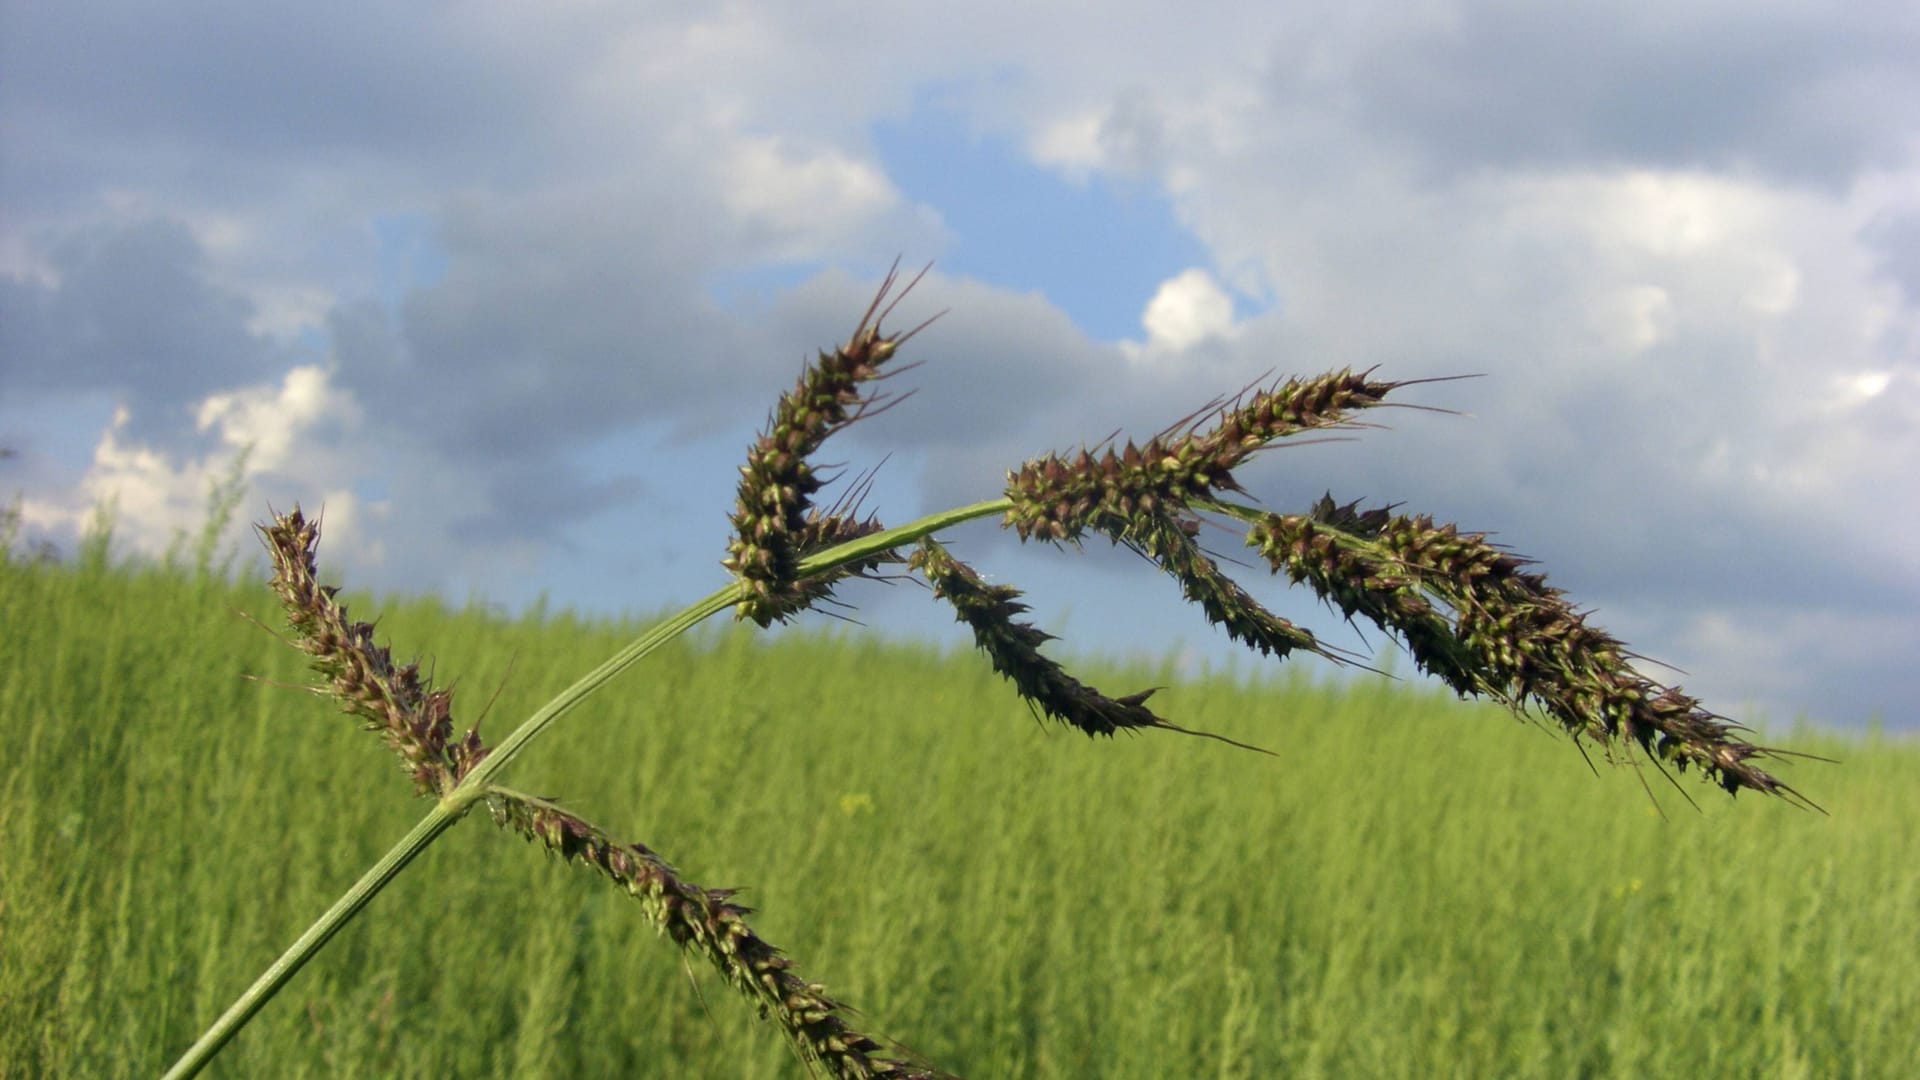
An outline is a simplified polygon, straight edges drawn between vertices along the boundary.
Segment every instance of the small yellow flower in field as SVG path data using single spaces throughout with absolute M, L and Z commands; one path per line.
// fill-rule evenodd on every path
M 874 808 L 873 798 L 868 793 L 847 793 L 839 797 L 839 807 L 844 815 L 851 817 L 863 811 L 871 812 Z

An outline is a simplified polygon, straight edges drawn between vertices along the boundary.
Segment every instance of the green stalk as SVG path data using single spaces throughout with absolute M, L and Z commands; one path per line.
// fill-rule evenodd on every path
M 493 776 L 499 772 L 551 723 L 569 711 L 610 680 L 660 647 L 712 615 L 730 608 L 738 598 L 740 588 L 737 583 L 731 583 L 695 604 L 649 628 L 631 643 L 563 691 L 525 721 L 487 754 L 446 797 L 450 799 L 465 797 L 469 802 L 481 794 Z
M 920 518 L 903 526 L 884 530 L 825 550 L 802 560 L 798 567 L 802 576 L 811 576 L 916 541 L 941 529 L 995 513 L 1003 513 L 1012 506 L 1011 498 L 1001 497 L 943 511 Z
M 452 799 L 437 803 L 432 810 L 319 918 L 233 1004 L 166 1073 L 163 1080 L 181 1080 L 196 1075 L 245 1024 L 352 918 L 414 858 L 464 814 L 474 800 L 455 803 Z
M 732 607 L 741 596 L 742 584 L 734 582 L 648 629 L 635 640 L 551 700 L 499 743 L 394 847 L 303 933 L 165 1074 L 164 1080 L 184 1080 L 197 1074 L 228 1041 L 353 917 L 421 852 L 488 792 L 491 779 L 552 723 L 620 673 L 707 618 Z M 800 562 L 800 572 L 806 576 L 822 573 L 913 541 L 954 524 L 1005 511 L 1011 502 L 1005 497 L 947 510 L 822 551 Z

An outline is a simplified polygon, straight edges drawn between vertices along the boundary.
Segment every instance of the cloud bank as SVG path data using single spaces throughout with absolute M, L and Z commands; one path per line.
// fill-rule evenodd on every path
M 1392 378 L 1483 374 L 1408 395 L 1471 417 L 1403 413 L 1356 445 L 1278 452 L 1250 478 L 1275 506 L 1333 493 L 1406 503 L 1496 534 L 1534 557 L 1641 650 L 1691 669 L 1687 684 L 1734 709 L 1911 725 L 1920 632 L 1920 254 L 1920 121 L 1920 27 L 1907 6 L 1699 2 L 1659 8 L 1617 2 L 1575 10 L 1495 2 L 1147 8 L 990 4 L 943 12 L 834 4 L 638 10 L 617 6 L 419 8 L 7 3 L 0 38 L 0 439 L 19 454 L 1 463 L 36 534 L 68 543 L 97 501 L 117 496 L 125 543 L 152 552 L 197 524 L 207 485 L 242 448 L 259 496 L 327 504 L 335 555 L 365 584 L 645 608 L 704 591 L 717 576 L 734 457 L 809 350 L 843 336 L 888 262 L 951 256 L 970 270 L 930 274 L 903 317 L 952 311 L 915 344 L 917 397 L 849 434 L 855 465 L 892 453 L 874 496 L 889 519 L 993 494 L 1005 469 L 1044 449 L 1147 431 L 1268 373 L 1376 366 Z M 982 161 L 983 147 L 1011 147 L 1021 170 L 968 197 L 1065 215 L 1096 185 L 1157 208 L 1200 255 L 1132 268 L 1160 281 L 1094 333 L 1061 304 L 1118 251 L 1039 248 L 1067 222 L 983 217 L 904 188 Z M 1123 586 L 1078 602 L 1097 624 L 1150 628 L 1173 605 Z M 959 133 L 911 142 L 880 136 L 925 122 L 934 109 Z M 1098 557 L 1089 580 L 1135 583 L 1125 557 Z M 981 536 L 1014 580 L 1039 563 Z

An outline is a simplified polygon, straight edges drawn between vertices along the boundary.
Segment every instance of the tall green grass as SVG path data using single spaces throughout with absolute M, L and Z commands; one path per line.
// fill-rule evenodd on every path
M 1654 777 L 1664 821 L 1625 769 L 1591 775 L 1562 738 L 1420 689 L 1372 683 L 1337 689 L 1291 675 L 1257 683 L 1188 680 L 1163 693 L 1183 721 L 1277 749 L 1275 760 L 1192 739 L 1090 740 L 1033 724 L 1016 694 L 973 657 L 847 636 L 725 634 L 673 645 L 596 699 L 515 767 L 515 787 L 564 799 L 618 833 L 645 840 L 698 881 L 747 886 L 758 929 L 890 1035 L 964 1076 L 1894 1076 L 1920 1058 L 1920 751 L 1911 740 L 1798 731 L 1772 740 L 1844 762 L 1796 766 L 1793 778 L 1831 817 L 1684 783 L 1699 811 Z M 304 687 L 303 657 L 235 613 L 281 625 L 267 590 L 151 571 L 0 563 L 0 1076 L 153 1076 L 301 929 L 420 815 L 388 750 Z M 558 874 L 531 845 L 516 856 L 477 818 L 438 842 L 231 1044 L 212 1070 L 226 1076 L 800 1076 L 805 1071 L 712 977 L 657 942 L 632 903 L 583 873 Z M 464 722 L 500 686 L 488 731 L 497 736 L 638 629 L 561 616 L 515 622 L 423 601 L 383 601 L 381 629 L 403 655 L 429 646 L 441 679 L 458 678 Z M 1149 685 L 1156 672 L 1093 673 L 1100 684 Z

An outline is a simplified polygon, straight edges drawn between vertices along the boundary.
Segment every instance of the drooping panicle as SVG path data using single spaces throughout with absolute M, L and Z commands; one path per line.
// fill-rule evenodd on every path
M 1295 651 L 1306 651 L 1343 664 L 1349 658 L 1325 646 L 1309 631 L 1267 610 L 1238 584 L 1220 570 L 1218 564 L 1201 550 L 1195 536 L 1199 523 L 1196 519 L 1177 519 L 1157 512 L 1138 516 L 1118 540 L 1129 544 L 1161 567 L 1180 584 L 1185 599 L 1200 606 L 1209 621 L 1224 628 L 1232 638 L 1266 655 L 1282 660 Z
M 805 1061 L 822 1066 L 832 1077 L 931 1080 L 948 1076 L 924 1064 L 889 1055 L 879 1042 L 847 1023 L 847 1007 L 795 972 L 790 958 L 755 933 L 746 920 L 752 909 L 732 901 L 734 890 L 705 888 L 683 879 L 668 862 L 644 845 L 617 841 L 602 829 L 543 799 L 496 788 L 486 798 L 496 823 L 542 845 L 552 854 L 595 870 L 641 902 L 648 917 L 677 944 L 706 958 L 737 991 L 755 1003 L 763 1016 L 779 1025 Z
M 1351 426 L 1354 412 L 1382 405 L 1387 394 L 1402 384 L 1371 379 L 1371 372 L 1341 371 L 1304 379 L 1295 378 L 1241 396 L 1220 407 L 1212 427 L 1202 431 L 1182 421 L 1139 446 L 1130 441 L 1118 451 L 1108 444 L 1097 456 L 1084 448 L 1070 457 L 1051 453 L 1031 460 L 1008 474 L 1006 493 L 1012 503 L 1003 521 L 1024 539 L 1075 541 L 1090 529 L 1118 537 L 1138 514 L 1176 514 L 1217 491 L 1240 491 L 1231 471 L 1258 451 L 1282 439 L 1305 432 Z
M 808 587 L 798 580 L 798 565 L 808 552 L 809 512 L 814 496 L 827 481 L 809 460 L 829 436 L 886 406 L 885 395 L 868 395 L 865 385 L 885 377 L 881 369 L 919 328 L 900 334 L 884 334 L 880 323 L 919 278 L 893 294 L 896 276 L 890 271 L 847 343 L 830 351 L 823 351 L 804 369 L 796 385 L 780 397 L 763 432 L 748 450 L 730 520 L 735 528 L 723 566 L 749 586 L 736 608 L 736 616 L 764 627 L 787 618 L 824 595 L 827 586 Z
M 1013 683 L 1020 694 L 1047 716 L 1092 735 L 1111 735 L 1118 730 L 1169 726 L 1142 703 L 1151 691 L 1118 699 L 1108 697 L 1070 675 L 1038 650 L 1051 636 L 1016 617 L 1029 609 L 1017 599 L 1020 591 L 1006 585 L 987 585 L 973 569 L 955 558 L 938 542 L 924 538 L 907 564 L 927 576 L 936 597 L 947 601 L 973 632 L 977 646 L 987 654 L 995 671 Z
M 1776 753 L 1738 738 L 1735 725 L 1705 710 L 1695 698 L 1646 678 L 1632 668 L 1626 647 L 1573 608 L 1543 574 L 1526 570 L 1529 561 L 1425 515 L 1409 516 L 1339 504 L 1326 495 L 1306 514 L 1268 515 L 1251 529 L 1247 543 L 1296 583 L 1306 583 L 1347 616 L 1361 615 L 1403 638 L 1416 662 L 1464 695 L 1489 697 L 1517 710 L 1537 706 L 1576 738 L 1611 747 L 1629 739 L 1652 758 L 1683 771 L 1691 764 L 1732 794 L 1744 788 L 1812 804 L 1754 762 Z
M 307 519 L 296 505 L 292 513 L 275 515 L 272 524 L 258 528 L 272 563 L 272 587 L 281 600 L 295 636 L 293 644 L 312 657 L 311 667 L 328 681 L 327 691 L 339 701 L 343 711 L 362 719 L 370 730 L 378 731 L 407 767 L 419 794 L 442 796 L 486 755 L 476 726 L 457 740 L 452 738 L 451 690 L 433 687 L 421 679 L 417 662 L 394 664 L 389 650 L 375 642 L 373 624 L 348 619 L 346 606 L 336 600 L 337 589 L 317 582 L 315 556 L 321 529 L 320 519 Z

